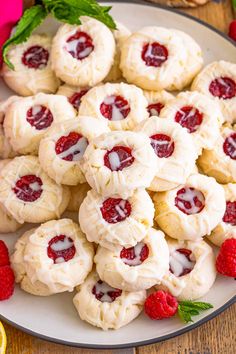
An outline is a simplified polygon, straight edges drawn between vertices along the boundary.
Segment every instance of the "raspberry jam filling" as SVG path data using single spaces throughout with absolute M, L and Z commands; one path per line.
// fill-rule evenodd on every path
M 78 60 L 82 60 L 89 56 L 93 51 L 94 47 L 92 39 L 87 33 L 81 31 L 77 31 L 74 35 L 68 38 L 66 42 L 66 50 L 70 53 L 72 57 L 77 59 Z
M 142 242 L 138 242 L 134 247 L 127 248 L 123 248 L 120 253 L 120 257 L 124 263 L 130 266 L 137 266 L 143 263 L 148 257 L 149 253 L 149 249 L 147 245 Z
M 158 116 L 163 108 L 164 108 L 164 104 L 160 103 L 161 102 L 156 102 L 158 103 L 155 103 L 148 105 L 147 110 L 149 114 L 149 117 L 154 116 Z
M 69 161 L 79 161 L 81 160 L 88 145 L 88 139 L 83 136 L 82 135 L 75 132 L 71 132 L 66 136 L 61 136 L 57 141 L 55 145 L 55 151 L 58 156 L 59 157 L 64 160 Z
M 225 139 L 223 146 L 224 153 L 231 158 L 231 159 L 236 160 L 236 133 L 233 133 Z
M 144 61 L 147 66 L 160 67 L 168 58 L 168 51 L 166 47 L 162 45 L 157 42 L 152 42 L 154 43 L 148 43 L 143 46 L 142 52 L 141 56 L 143 61 Z
M 101 208 L 100 209 L 104 220 L 109 223 L 114 224 L 120 222 L 124 220 L 128 217 L 130 216 L 132 208 L 130 203 L 128 200 L 124 200 L 120 198 L 107 198 L 103 203 Z
M 110 169 L 112 171 L 120 171 L 127 167 L 131 166 L 134 161 L 134 157 L 132 155 L 132 151 L 129 147 L 121 146 L 116 146 L 111 150 L 107 151 L 105 155 L 104 156 L 104 165 Z
M 106 302 L 111 303 L 116 300 L 117 297 L 121 296 L 122 292 L 122 290 L 114 288 L 110 286 L 106 283 L 101 280 L 100 280 L 93 286 L 92 290 L 92 294 L 96 297 L 96 299 L 102 302 Z
M 51 126 L 51 125 L 53 121 L 53 116 L 51 112 L 47 107 L 40 105 L 35 105 L 28 110 L 27 113 L 26 119 L 29 124 L 37 130 L 43 130 Z
M 226 99 L 231 99 L 236 96 L 236 84 L 234 80 L 228 77 L 220 77 L 215 79 L 210 83 L 209 88 L 209 90 L 212 95 L 219 98 Z
M 202 123 L 203 119 L 203 115 L 197 108 L 190 106 L 184 106 L 176 113 L 175 117 L 175 121 L 181 125 L 183 127 L 187 129 L 189 133 L 194 133 L 199 127 Z
M 38 69 L 42 69 L 46 67 L 48 62 L 49 56 L 49 52 L 45 49 L 42 47 L 38 45 L 36 45 L 27 49 L 23 54 L 22 59 L 21 59 L 23 64 L 29 68 Z
M 71 97 L 68 98 L 68 101 L 72 104 L 74 108 L 78 111 L 81 103 L 81 99 L 88 91 L 88 89 L 84 90 L 82 90 L 79 92 L 74 93 Z
M 113 95 L 105 98 L 103 102 L 101 103 L 100 107 L 100 111 L 103 116 L 107 119 L 111 121 L 118 121 L 122 120 L 126 118 L 130 112 L 130 107 L 128 101 L 121 96 L 117 96 Z
M 42 186 L 43 184 L 41 178 L 34 175 L 26 175 L 21 177 L 17 180 L 17 181 L 14 188 L 12 189 L 16 195 L 18 199 L 19 199 L 25 202 L 33 202 L 37 200 L 41 196 L 42 192 Z
M 64 235 L 57 235 L 50 240 L 48 244 L 47 250 L 47 254 L 49 258 L 53 259 L 54 263 L 58 264 L 59 263 L 67 262 L 73 258 L 76 252 L 76 248 L 75 248 L 73 240 L 71 238 Z
M 179 248 L 181 249 L 177 249 L 173 252 L 170 255 L 169 269 L 171 273 L 172 273 L 177 277 L 179 277 L 187 274 L 191 272 L 194 267 L 196 263 L 191 250 L 183 248 Z
M 223 219 L 224 222 L 227 223 L 231 224 L 232 226 L 236 226 L 236 201 L 230 202 L 231 201 L 227 201 L 226 204 L 226 210 Z
M 173 153 L 174 151 L 175 145 L 171 138 L 171 137 L 168 136 L 164 134 L 155 134 L 150 137 L 151 143 L 152 148 L 153 146 L 154 151 L 159 158 L 166 158 L 170 157 Z
M 191 215 L 199 213 L 202 211 L 205 205 L 205 198 L 202 192 L 198 190 L 191 187 L 184 187 L 177 192 L 175 199 L 175 206 L 184 213 L 188 215 Z

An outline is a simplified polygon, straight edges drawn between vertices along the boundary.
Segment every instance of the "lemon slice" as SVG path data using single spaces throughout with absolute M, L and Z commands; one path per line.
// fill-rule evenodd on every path
M 0 321 L 0 354 L 5 354 L 6 347 L 7 341 L 5 330 L 2 323 Z

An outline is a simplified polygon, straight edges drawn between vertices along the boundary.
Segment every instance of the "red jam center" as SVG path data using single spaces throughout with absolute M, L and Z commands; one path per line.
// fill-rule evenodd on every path
M 130 203 L 128 200 L 124 200 L 120 198 L 107 198 L 103 203 L 101 208 L 100 209 L 104 220 L 109 223 L 114 224 L 120 222 L 124 220 L 128 217 L 130 216 L 132 208 Z
M 203 115 L 198 109 L 191 106 L 184 106 L 176 113 L 175 117 L 175 121 L 181 125 L 183 127 L 187 129 L 189 133 L 194 133 L 198 129 L 201 124 L 203 120 Z
M 112 171 L 120 171 L 127 167 L 131 166 L 134 161 L 134 157 L 132 155 L 132 151 L 129 147 L 121 146 L 116 146 L 111 150 L 106 152 L 104 156 L 104 162 L 105 166 L 109 168 Z
M 88 88 L 87 90 L 82 90 L 79 92 L 74 93 L 71 97 L 68 98 L 68 101 L 72 104 L 74 108 L 78 111 L 81 103 L 81 98 L 88 92 Z
M 148 105 L 147 110 L 149 114 L 149 117 L 154 116 L 158 116 L 163 108 L 164 108 L 164 104 L 160 103 L 161 102 L 156 102 L 158 103 L 155 103 Z
M 214 96 L 217 97 L 224 99 L 230 99 L 236 96 L 236 85 L 235 81 L 228 77 L 220 77 L 215 79 L 210 83 L 209 88 L 210 93 Z
M 147 66 L 160 67 L 168 58 L 168 51 L 166 47 L 162 45 L 157 42 L 152 42 L 154 43 L 149 43 L 143 46 L 142 52 L 141 56 L 143 61 L 145 62 Z
M 205 198 L 202 192 L 191 187 L 184 187 L 178 191 L 175 200 L 175 206 L 184 213 L 188 215 L 196 214 L 201 212 L 203 209 L 205 205 Z
M 83 60 L 84 59 L 90 55 L 94 49 L 94 47 L 92 39 L 87 33 L 81 31 L 77 31 L 74 35 L 68 38 L 66 42 L 66 50 L 71 54 L 73 58 L 75 58 L 79 60 Z
M 171 138 L 168 136 L 164 134 L 155 134 L 150 137 L 151 142 L 151 146 L 152 146 L 156 154 L 159 158 L 166 158 L 170 157 L 173 153 L 174 151 L 175 145 Z
M 22 63 L 29 68 L 38 69 L 42 69 L 46 67 L 48 62 L 49 56 L 49 52 L 45 49 L 42 47 L 38 45 L 36 45 L 27 49 L 23 54 L 22 59 Z
M 192 251 L 188 249 L 182 248 L 176 250 L 171 254 L 170 255 L 170 262 L 169 269 L 171 273 L 178 277 L 185 275 L 191 272 L 196 262 L 193 259 Z
M 232 202 L 228 201 L 226 203 L 226 210 L 223 219 L 224 222 L 227 223 L 231 224 L 232 226 L 236 226 L 236 201 Z
M 43 184 L 41 178 L 38 177 L 34 175 L 25 175 L 18 179 L 13 190 L 17 197 L 19 199 L 25 202 L 33 202 L 37 200 L 41 196 L 42 192 L 42 186 Z
M 27 116 L 26 118 L 27 122 L 37 130 L 43 130 L 51 126 L 51 125 L 53 121 L 53 116 L 51 112 L 47 107 L 40 105 L 36 105 L 32 107 L 27 111 Z
M 236 133 L 234 133 L 232 134 L 226 138 L 223 145 L 223 149 L 226 155 L 230 157 L 231 159 L 236 160 Z
M 114 288 L 110 286 L 106 283 L 100 280 L 93 286 L 92 290 L 92 294 L 96 297 L 96 299 L 102 302 L 106 302 L 111 303 L 116 300 L 117 297 L 121 296 L 122 292 L 122 290 Z
M 83 136 L 82 135 L 75 132 L 70 132 L 67 136 L 63 136 L 58 139 L 55 145 L 55 151 L 58 156 L 62 159 L 68 161 L 79 161 L 81 160 L 88 145 L 88 139 Z
M 120 253 L 120 257 L 124 263 L 130 266 L 137 266 L 143 263 L 148 257 L 149 253 L 149 249 L 147 245 L 142 242 L 140 242 L 136 244 L 136 246 L 128 248 L 123 248 Z
M 76 248 L 75 248 L 73 240 L 71 238 L 64 235 L 57 235 L 50 240 L 48 244 L 47 250 L 47 254 L 49 258 L 53 259 L 54 263 L 58 264 L 59 263 L 67 262 L 73 258 L 76 252 Z
M 122 120 L 126 118 L 130 112 L 130 107 L 128 101 L 121 96 L 116 96 L 112 95 L 114 96 L 109 96 L 104 99 L 100 106 L 100 111 L 103 116 L 107 119 L 113 121 L 117 121 Z

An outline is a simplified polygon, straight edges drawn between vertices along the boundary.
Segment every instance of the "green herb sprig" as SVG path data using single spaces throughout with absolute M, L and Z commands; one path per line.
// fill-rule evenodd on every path
M 181 319 L 186 323 L 193 322 L 192 317 L 193 316 L 198 315 L 201 313 L 200 312 L 213 308 L 213 305 L 209 303 L 203 302 L 184 301 L 180 301 L 178 307 L 178 314 Z
M 116 29 L 116 25 L 113 19 L 109 14 L 112 6 L 101 6 L 94 0 L 39 0 L 36 5 L 26 10 L 16 26 L 15 33 L 3 44 L 3 59 L 10 69 L 14 70 L 14 65 L 8 60 L 7 54 L 11 45 L 16 45 L 27 41 L 31 34 L 42 22 L 46 18 L 49 13 L 58 20 L 66 23 L 80 25 L 81 23 L 80 16 L 90 16 L 102 22 L 110 28 L 112 29 Z

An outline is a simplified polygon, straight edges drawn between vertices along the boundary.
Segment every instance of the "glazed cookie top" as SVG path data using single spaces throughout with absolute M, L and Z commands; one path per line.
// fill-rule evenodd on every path
M 127 247 L 132 246 L 143 239 L 147 231 L 153 225 L 154 207 L 151 198 L 145 190 L 140 188 L 134 191 L 131 197 L 124 199 L 119 196 L 115 198 L 111 197 L 103 197 L 93 190 L 89 191 L 86 197 L 83 201 L 79 211 L 79 221 L 82 229 L 90 242 L 95 242 L 109 249 L 115 250 L 120 245 Z
M 231 123 L 234 123 L 236 119 L 236 64 L 228 62 L 222 60 L 220 61 L 211 63 L 205 67 L 195 79 L 192 85 L 192 90 L 196 90 L 201 92 L 206 95 L 219 102 L 224 116 L 225 120 Z
M 23 223 L 24 221 L 33 222 L 34 216 L 38 218 L 36 222 L 42 221 L 41 219 L 46 220 L 51 217 L 60 217 L 61 207 L 64 198 L 69 200 L 69 193 L 66 197 L 64 188 L 58 185 L 44 173 L 40 165 L 37 157 L 29 156 L 21 156 L 13 159 L 1 170 L 0 179 L 0 201 L 6 209 L 18 222 Z M 30 216 L 33 216 L 31 221 Z
M 163 190 L 159 184 L 161 183 L 160 179 L 177 185 L 185 182 L 187 178 L 193 170 L 197 156 L 195 147 L 192 139 L 190 135 L 176 123 L 169 119 L 162 119 L 154 116 L 142 122 L 137 128 L 137 131 L 142 132 L 149 137 L 151 145 L 155 153 L 158 167 L 155 177 L 151 184 L 150 189 L 153 190 Z
M 231 127 L 226 125 L 221 128 L 221 135 L 214 144 L 213 149 L 209 151 L 205 150 L 199 160 L 199 164 L 200 166 L 206 174 L 214 176 L 219 182 L 223 183 L 232 182 L 236 182 L 236 126 Z
M 82 98 L 82 102 L 80 106 L 79 113 L 81 115 L 93 116 L 106 122 L 111 130 L 131 130 L 141 121 L 147 118 L 148 114 L 146 110 L 147 102 L 143 94 L 142 90 L 133 85 L 125 84 L 126 83 L 115 84 L 107 83 L 107 84 L 98 86 L 93 88 Z
M 130 82 L 132 82 L 145 89 L 150 90 L 160 90 L 165 88 L 170 90 L 177 89 L 181 89 L 183 85 L 181 77 L 184 75 L 183 68 L 188 59 L 188 53 L 186 50 L 186 46 L 181 36 L 173 30 L 160 27 L 150 26 L 151 27 L 146 27 L 134 33 L 126 40 L 121 49 L 121 68 L 126 79 Z
M 101 280 L 96 272 L 92 272 L 85 281 L 79 288 L 78 294 L 74 297 L 73 301 L 78 311 L 81 318 L 94 325 L 100 327 L 104 330 L 111 329 L 109 328 L 117 329 L 131 322 L 141 312 L 146 296 L 146 292 L 145 290 L 133 292 L 128 292 L 115 288 L 113 288 Z
M 167 241 L 169 249 L 170 258 L 169 265 L 169 271 L 162 280 L 162 285 L 166 286 L 173 295 L 178 297 L 181 299 L 188 299 L 193 300 L 202 296 L 209 290 L 213 283 L 216 275 L 215 264 L 215 260 L 212 248 L 204 241 L 200 240 L 195 242 L 189 241 L 177 241 L 168 238 Z
M 11 77 L 17 82 L 14 83 L 16 92 L 25 96 L 35 94 L 41 91 L 49 93 L 51 92 L 55 92 L 59 84 L 59 79 L 56 77 L 51 68 L 51 48 L 52 38 L 44 34 L 34 34 L 25 42 L 11 47 L 8 53 L 8 57 L 14 66 L 14 71 L 9 69 L 5 63 L 3 66 L 3 75 L 7 82 L 8 82 Z M 11 87 L 14 89 L 12 82 Z
M 92 268 L 93 254 L 93 246 L 88 242 L 76 223 L 69 219 L 62 219 L 60 220 L 53 220 L 43 224 L 34 231 L 30 235 L 24 251 L 24 261 L 26 265 L 26 271 L 28 276 L 32 283 L 38 280 L 45 284 L 49 288 L 52 293 L 57 292 L 59 287 L 66 287 L 67 291 L 72 291 L 74 287 L 80 284 L 85 278 Z
M 6 111 L 4 122 L 4 127 L 6 135 L 9 139 L 11 144 L 15 150 L 23 154 L 37 154 L 39 143 L 42 138 L 49 127 L 58 122 L 73 118 L 75 118 L 76 114 L 74 110 L 68 102 L 65 96 L 51 95 L 40 93 L 34 96 L 18 99 L 9 105 Z
M 85 86 L 93 86 L 102 81 L 108 73 L 112 65 L 115 52 L 115 40 L 109 28 L 99 21 L 92 18 L 83 16 L 81 19 L 82 24 L 78 26 L 66 24 L 60 27 L 56 35 L 53 40 L 52 51 L 52 66 L 59 77 L 69 84 Z
M 94 260 L 97 265 L 97 270 L 101 278 L 106 280 L 110 285 L 120 284 L 121 288 L 131 291 L 140 289 L 149 288 L 160 281 L 168 269 L 169 252 L 164 233 L 160 231 L 150 228 L 141 242 L 138 242 L 134 247 L 127 248 L 117 245 L 116 249 L 113 251 L 103 248 L 99 246 Z M 146 281 L 146 286 L 144 285 Z
M 214 178 L 208 177 L 201 174 L 192 174 L 187 180 L 185 184 L 164 193 L 156 194 L 154 198 L 157 209 L 156 220 L 166 233 L 172 237 L 177 239 L 196 240 L 210 233 L 215 226 L 220 222 L 223 217 L 225 210 L 225 196 L 223 188 L 216 182 Z M 168 218 L 173 221 L 171 222 L 167 222 Z
M 69 120 L 56 124 L 49 129 L 45 137 L 41 140 L 39 150 L 39 160 L 45 172 L 58 183 L 70 185 L 75 185 L 82 182 L 85 182 L 81 168 L 83 161 L 83 156 L 88 145 L 91 140 L 105 132 L 109 132 L 109 129 L 105 123 L 92 117 L 79 116 L 78 119 Z
M 224 119 L 221 112 L 218 104 L 209 98 L 202 94 L 197 92 L 182 92 L 174 99 L 165 105 L 159 117 L 171 119 L 187 130 L 192 136 L 197 150 L 200 154 L 203 148 L 211 150 L 214 144 L 218 139 L 220 134 L 220 124 L 222 124 Z
M 84 156 L 84 162 L 83 167 L 87 181 L 97 192 L 105 196 L 113 196 L 117 195 L 124 198 L 129 197 L 136 188 L 149 186 L 156 172 L 156 161 L 155 154 L 150 144 L 148 137 L 141 133 L 117 131 L 104 134 L 92 141 L 86 150 Z

